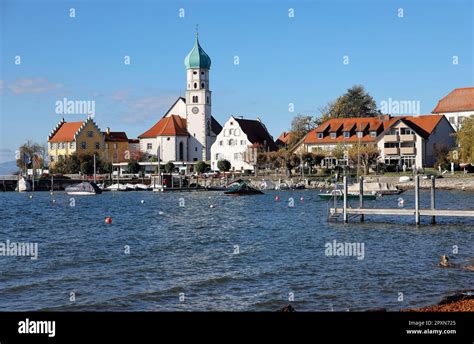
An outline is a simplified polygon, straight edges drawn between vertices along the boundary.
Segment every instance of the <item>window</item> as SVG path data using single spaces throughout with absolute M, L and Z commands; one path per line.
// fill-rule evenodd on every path
M 223 146 L 223 142 L 221 139 L 219 142 L 219 146 Z
M 70 150 L 71 149 L 75 149 L 75 142 L 70 142 L 69 145 Z
M 228 141 L 228 145 L 230 146 L 234 145 L 234 141 L 236 140 L 231 139 Z
M 183 161 L 184 159 L 184 147 L 183 142 L 180 142 L 179 147 L 179 160 Z
M 118 144 L 116 143 L 114 143 L 113 146 L 114 149 L 117 149 L 118 148 Z
M 455 117 L 449 117 L 449 121 L 451 124 L 455 124 Z
M 400 133 L 401 131 L 401 135 L 410 135 L 415 133 L 409 128 L 401 128 Z
M 198 103 L 198 96 L 193 96 L 192 99 L 193 104 L 194 103 Z
M 245 140 L 241 140 L 240 143 L 241 145 L 245 145 L 246 143 L 246 141 Z
M 201 88 L 205 88 L 205 84 L 203 83 L 201 83 Z
M 364 137 L 363 136 L 363 132 L 362 131 L 358 131 L 357 133 L 357 137 L 360 138 Z
M 95 149 L 98 149 L 96 150 L 100 149 L 100 143 L 99 142 L 95 142 Z
M 106 150 L 107 149 L 109 149 L 109 145 L 107 142 L 105 145 Z
M 318 133 L 317 135 L 318 139 L 322 139 L 324 135 L 323 133 Z
M 81 148 L 85 150 L 86 148 L 87 150 L 87 143 L 84 141 L 82 141 L 81 144 Z
M 170 137 L 167 137 L 167 141 L 170 141 Z
M 229 129 L 229 135 L 233 135 L 234 133 L 234 129 Z
M 147 150 L 151 150 L 152 148 L 152 143 L 147 143 Z
M 194 89 L 197 89 L 197 83 L 194 83 Z
M 207 98 L 206 103 L 209 104 L 210 103 L 209 96 L 207 96 L 206 100 Z
M 204 73 L 205 72 L 201 71 L 201 75 L 204 75 Z
M 371 137 L 376 137 L 377 136 L 377 132 L 375 131 L 371 131 L 370 134 Z
M 337 133 L 333 132 L 331 132 L 330 135 L 331 138 L 335 139 L 337 137 Z
M 197 147 L 195 147 L 195 152 L 197 152 Z
M 197 71 L 193 71 L 193 75 L 196 75 L 197 73 Z
M 344 135 L 344 139 L 345 137 L 346 139 L 350 137 L 350 132 L 346 131 L 345 131 L 343 135 Z
M 230 125 L 233 125 L 233 122 L 231 120 Z
M 87 137 L 93 137 L 93 131 L 88 131 L 87 133 Z
M 234 134 L 236 136 L 240 136 L 240 130 L 239 129 L 235 129 Z

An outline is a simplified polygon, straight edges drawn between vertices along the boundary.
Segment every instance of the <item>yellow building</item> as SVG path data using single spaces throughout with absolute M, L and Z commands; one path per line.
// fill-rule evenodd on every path
M 125 132 L 111 132 L 109 127 L 103 133 L 105 141 L 105 145 L 104 160 L 113 163 L 126 162 L 130 161 L 131 155 L 129 148 L 129 141 L 127 136 Z
M 105 143 L 103 134 L 95 122 L 89 116 L 85 121 L 79 122 L 66 122 L 62 119 L 48 137 L 48 153 L 50 161 L 50 165 L 52 165 L 61 158 L 69 156 L 75 152 L 79 154 L 96 154 L 102 158 L 104 154 Z

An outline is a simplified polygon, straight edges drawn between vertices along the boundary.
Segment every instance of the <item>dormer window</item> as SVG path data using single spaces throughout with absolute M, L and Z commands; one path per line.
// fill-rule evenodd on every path
M 322 139 L 324 136 L 324 134 L 322 133 L 318 133 L 317 136 L 318 139 Z
M 377 136 L 377 132 L 375 131 L 371 131 L 370 134 L 371 137 L 376 137 Z
M 363 132 L 362 131 L 358 131 L 357 133 L 357 137 L 360 138 L 364 137 L 363 136 Z
M 331 132 L 330 135 L 331 138 L 334 139 L 337 137 L 337 133 L 335 132 Z
M 348 139 L 346 138 L 350 138 L 350 132 L 346 131 L 343 133 L 344 137 L 344 138 Z

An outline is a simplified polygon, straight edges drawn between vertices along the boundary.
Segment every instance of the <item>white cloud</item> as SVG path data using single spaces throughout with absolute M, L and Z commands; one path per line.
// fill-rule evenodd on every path
M 53 83 L 49 82 L 46 78 L 21 78 L 16 80 L 7 87 L 12 93 L 16 95 L 27 94 L 41 94 L 49 92 L 53 90 L 61 89 L 62 85 L 58 83 Z

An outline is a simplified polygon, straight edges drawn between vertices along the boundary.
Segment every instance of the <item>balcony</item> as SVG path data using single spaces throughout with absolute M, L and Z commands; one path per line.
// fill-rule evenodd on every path
M 400 150 L 401 150 L 401 154 L 408 155 L 412 155 L 416 154 L 416 148 L 414 147 L 401 147 Z
M 384 148 L 384 151 L 385 155 L 398 155 L 399 153 L 399 148 L 395 147 L 391 148 Z
M 399 136 L 397 135 L 385 135 L 384 138 L 385 142 L 398 142 L 399 140 Z
M 414 134 L 403 134 L 405 135 L 400 135 L 400 141 L 405 142 L 412 142 L 416 141 L 416 138 Z

